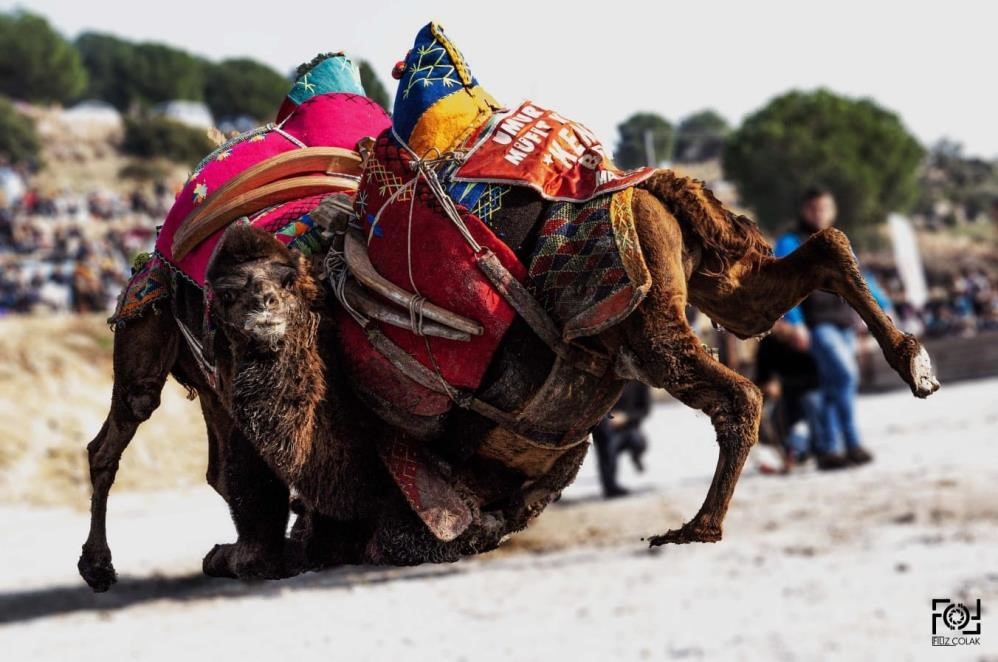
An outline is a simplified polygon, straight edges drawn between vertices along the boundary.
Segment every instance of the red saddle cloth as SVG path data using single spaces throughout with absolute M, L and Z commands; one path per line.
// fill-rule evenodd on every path
M 485 331 L 467 342 L 417 335 L 407 329 L 381 324 L 380 331 L 402 349 L 456 388 L 477 389 L 498 346 L 515 317 L 515 312 L 475 266 L 475 253 L 446 215 L 424 180 L 417 181 L 414 188 L 399 191 L 417 175 L 408 164 L 415 158 L 386 131 L 380 136 L 367 163 L 355 204 L 368 245 L 370 259 L 380 274 L 403 289 L 421 295 L 431 302 L 480 323 Z M 341 335 L 345 359 L 362 389 L 412 415 L 433 416 L 446 412 L 453 404 L 447 396 L 414 383 L 371 346 L 362 327 L 346 314 L 341 312 Z M 492 251 L 515 278 L 523 282 L 527 271 L 514 254 L 481 220 L 459 204 L 458 211 L 476 242 Z
M 464 161 L 451 178 L 456 182 L 481 182 L 529 186 L 550 201 L 585 202 L 596 196 L 634 186 L 652 175 L 655 169 L 646 167 L 624 172 L 615 166 L 598 138 L 582 124 L 568 119 L 554 111 L 543 108 L 530 101 L 524 101 L 517 109 L 496 116 L 474 144 Z

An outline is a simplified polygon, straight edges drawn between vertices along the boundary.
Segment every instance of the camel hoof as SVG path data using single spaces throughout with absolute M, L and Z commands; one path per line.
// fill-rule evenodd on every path
M 236 579 L 238 576 L 231 567 L 230 560 L 232 553 L 232 549 L 236 546 L 232 544 L 221 545 L 217 543 L 205 556 L 203 560 L 202 567 L 203 573 L 207 576 L 211 577 Z
M 109 557 L 105 559 L 91 560 L 84 551 L 78 562 L 78 570 L 81 576 L 94 592 L 99 593 L 108 591 L 111 586 L 117 581 L 117 575 Z
M 711 543 L 720 541 L 722 537 L 722 533 L 719 528 L 709 527 L 688 523 L 677 529 L 671 530 L 662 535 L 652 536 L 649 540 L 649 547 L 654 547 L 666 544 L 685 544 L 698 542 L 705 543 Z
M 235 579 L 283 579 L 299 573 L 290 568 L 280 556 L 276 559 L 257 548 L 238 543 L 233 544 L 216 544 L 204 557 L 202 567 L 204 574 L 211 577 Z
M 911 377 L 910 385 L 913 393 L 916 397 L 925 398 L 934 393 L 940 388 L 940 384 L 933 372 L 930 358 L 924 347 L 919 347 L 919 351 L 910 359 L 909 366 L 909 370 Z

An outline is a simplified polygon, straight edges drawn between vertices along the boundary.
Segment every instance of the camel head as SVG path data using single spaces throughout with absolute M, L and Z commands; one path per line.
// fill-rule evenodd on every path
M 291 251 L 268 233 L 245 224 L 236 224 L 227 231 L 206 274 L 207 285 L 213 292 L 212 317 L 231 342 L 247 344 L 258 351 L 278 351 L 298 328 L 310 325 L 310 312 L 319 295 L 319 289 L 302 256 Z

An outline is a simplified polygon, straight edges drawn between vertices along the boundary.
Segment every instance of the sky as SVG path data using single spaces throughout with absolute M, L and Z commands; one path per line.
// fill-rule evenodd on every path
M 950 0 L 943 2 L 730 0 L 573 2 L 452 0 L 415 2 L 294 0 L 284 14 L 279 2 L 241 4 L 208 0 L 31 0 L 16 2 L 0 1 L 0 10 L 20 7 L 43 15 L 69 38 L 87 30 L 108 32 L 137 41 L 162 41 L 214 59 L 249 55 L 285 73 L 319 52 L 341 50 L 369 60 L 392 92 L 391 67 L 407 52 L 418 29 L 430 20 L 439 21 L 465 56 L 482 85 L 507 106 L 529 98 L 586 124 L 611 145 L 616 141 L 616 126 L 634 111 L 654 111 L 674 122 L 699 109 L 714 108 L 735 125 L 774 96 L 792 89 L 826 88 L 852 97 L 868 97 L 899 114 L 907 127 L 927 146 L 945 137 L 963 144 L 966 154 L 998 158 L 998 103 L 996 25 L 998 5 L 984 1 Z

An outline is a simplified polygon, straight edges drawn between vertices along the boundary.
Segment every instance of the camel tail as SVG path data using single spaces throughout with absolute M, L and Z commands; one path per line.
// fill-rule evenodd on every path
M 678 175 L 671 170 L 659 169 L 648 179 L 637 186 L 652 193 L 676 218 L 685 231 L 693 235 L 701 243 L 706 258 L 711 255 L 719 266 L 719 271 L 725 271 L 748 252 L 754 250 L 770 255 L 772 251 L 755 222 L 744 216 L 738 215 L 726 209 L 702 181 Z

